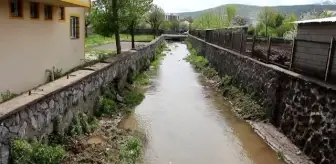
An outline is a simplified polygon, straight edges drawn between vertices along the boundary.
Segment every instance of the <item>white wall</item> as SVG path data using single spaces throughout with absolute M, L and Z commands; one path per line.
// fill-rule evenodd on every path
M 54 17 L 52 21 L 44 21 L 43 4 L 40 4 L 40 20 L 30 20 L 29 5 L 28 1 L 24 0 L 24 19 L 14 19 L 9 17 L 9 7 L 8 0 L 0 0 L 0 82 L 0 93 L 9 90 L 12 92 L 19 93 L 30 89 L 46 82 L 47 74 L 45 69 L 50 69 L 54 66 L 57 68 L 61 68 L 66 71 L 81 64 L 84 57 L 84 8 L 66 8 L 66 21 L 58 21 L 57 8 L 54 6 Z M 74 40 L 70 39 L 70 33 L 69 16 L 73 14 L 80 16 L 80 39 Z

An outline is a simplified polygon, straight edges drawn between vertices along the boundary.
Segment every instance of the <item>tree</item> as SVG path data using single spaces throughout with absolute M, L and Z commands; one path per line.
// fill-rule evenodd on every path
M 189 27 L 190 23 L 187 21 L 182 21 L 179 26 L 180 26 L 180 29 L 184 32 L 189 31 Z
M 204 29 L 217 28 L 221 28 L 226 27 L 224 19 L 219 15 L 215 13 L 211 12 L 207 12 L 209 13 L 205 13 L 195 19 L 191 26 L 194 29 Z
M 320 13 L 316 12 L 318 11 L 312 10 L 310 11 L 309 11 L 305 13 L 304 13 L 300 16 L 300 20 L 306 20 L 313 19 L 324 18 L 333 16 L 333 14 L 326 11 L 324 11 Z
M 122 27 L 122 25 L 123 21 L 120 21 L 121 15 L 119 14 L 121 10 L 125 7 L 127 1 L 121 0 L 95 0 L 93 6 L 93 11 L 91 12 L 92 16 L 91 22 L 95 32 L 101 35 L 107 37 L 111 37 L 114 33 L 115 37 L 116 45 L 117 49 L 117 53 L 120 54 L 121 52 L 120 37 L 119 32 L 120 34 L 120 27 Z
M 147 21 L 151 26 L 154 31 L 155 31 L 154 35 L 154 39 L 158 34 L 158 31 L 160 27 L 160 25 L 164 22 L 165 18 L 165 14 L 163 9 L 156 5 L 152 5 L 152 6 L 148 14 Z
M 90 13 L 86 13 L 85 16 L 85 37 L 88 37 L 88 27 L 91 23 L 92 18 L 92 14 L 89 12 Z
M 171 30 L 175 31 L 175 32 L 179 31 L 180 27 L 179 28 L 179 24 L 180 26 L 179 21 L 175 20 L 172 20 L 171 23 Z
M 153 0 L 122 0 L 126 2 L 125 6 L 126 7 L 122 9 L 123 21 L 126 22 L 126 25 L 131 35 L 132 41 L 132 47 L 134 50 L 135 46 L 134 35 L 134 31 L 136 27 L 140 22 L 143 16 L 150 10 L 151 6 L 152 6 Z
M 112 10 L 112 5 L 111 1 L 107 0 L 97 0 L 95 1 L 94 1 L 90 14 L 91 18 L 91 22 L 94 32 L 103 36 L 107 37 L 111 37 L 114 33 L 113 23 L 112 17 L 113 19 Z
M 245 18 L 240 16 L 235 16 L 232 20 L 232 25 L 237 26 L 243 26 L 248 24 L 248 19 Z
M 160 25 L 160 29 L 165 30 L 171 30 L 171 22 L 169 21 L 165 21 Z
M 226 17 L 227 25 L 230 26 L 234 17 L 236 16 L 237 10 L 235 6 L 233 5 L 227 5 L 226 8 Z

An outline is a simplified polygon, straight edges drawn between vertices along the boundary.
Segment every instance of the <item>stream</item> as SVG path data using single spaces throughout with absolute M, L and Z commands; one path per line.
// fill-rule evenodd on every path
M 276 154 L 253 130 L 248 123 L 243 120 L 237 118 L 231 111 L 232 105 L 218 93 L 206 86 L 199 74 L 193 68 L 190 64 L 182 59 L 189 53 L 185 44 L 181 43 L 169 43 L 168 46 L 171 50 L 163 60 L 157 75 L 153 77 L 153 84 L 145 93 L 146 97 L 142 103 L 136 107 L 134 114 L 122 121 L 120 125 L 124 128 L 143 131 L 146 135 L 148 139 L 144 156 L 144 163 L 149 164 L 254 164 L 279 164 L 284 162 L 279 161 Z

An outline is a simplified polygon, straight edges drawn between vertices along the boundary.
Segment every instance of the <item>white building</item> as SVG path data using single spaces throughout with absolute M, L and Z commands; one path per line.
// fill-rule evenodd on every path
M 177 22 L 180 18 L 179 15 L 174 14 L 170 13 L 171 14 L 165 14 L 165 20 L 168 21 L 177 20 Z

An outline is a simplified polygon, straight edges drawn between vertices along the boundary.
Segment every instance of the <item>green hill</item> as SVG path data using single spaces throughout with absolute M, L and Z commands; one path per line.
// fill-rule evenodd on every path
M 336 5 L 327 5 L 312 4 L 308 5 L 304 5 L 284 6 L 274 6 L 270 7 L 273 8 L 278 11 L 286 14 L 293 13 L 299 16 L 303 13 L 310 11 L 314 9 L 316 10 L 314 11 L 320 12 L 324 10 L 336 10 Z M 250 18 L 256 18 L 258 13 L 262 10 L 263 7 L 261 6 L 246 5 L 240 4 L 234 4 L 237 8 L 237 14 L 240 16 Z M 204 13 L 209 12 L 221 13 L 221 12 L 225 11 L 225 7 L 229 4 L 225 5 L 222 5 L 217 7 L 204 10 L 200 11 L 192 12 L 176 13 L 182 17 L 190 17 L 195 18 Z

